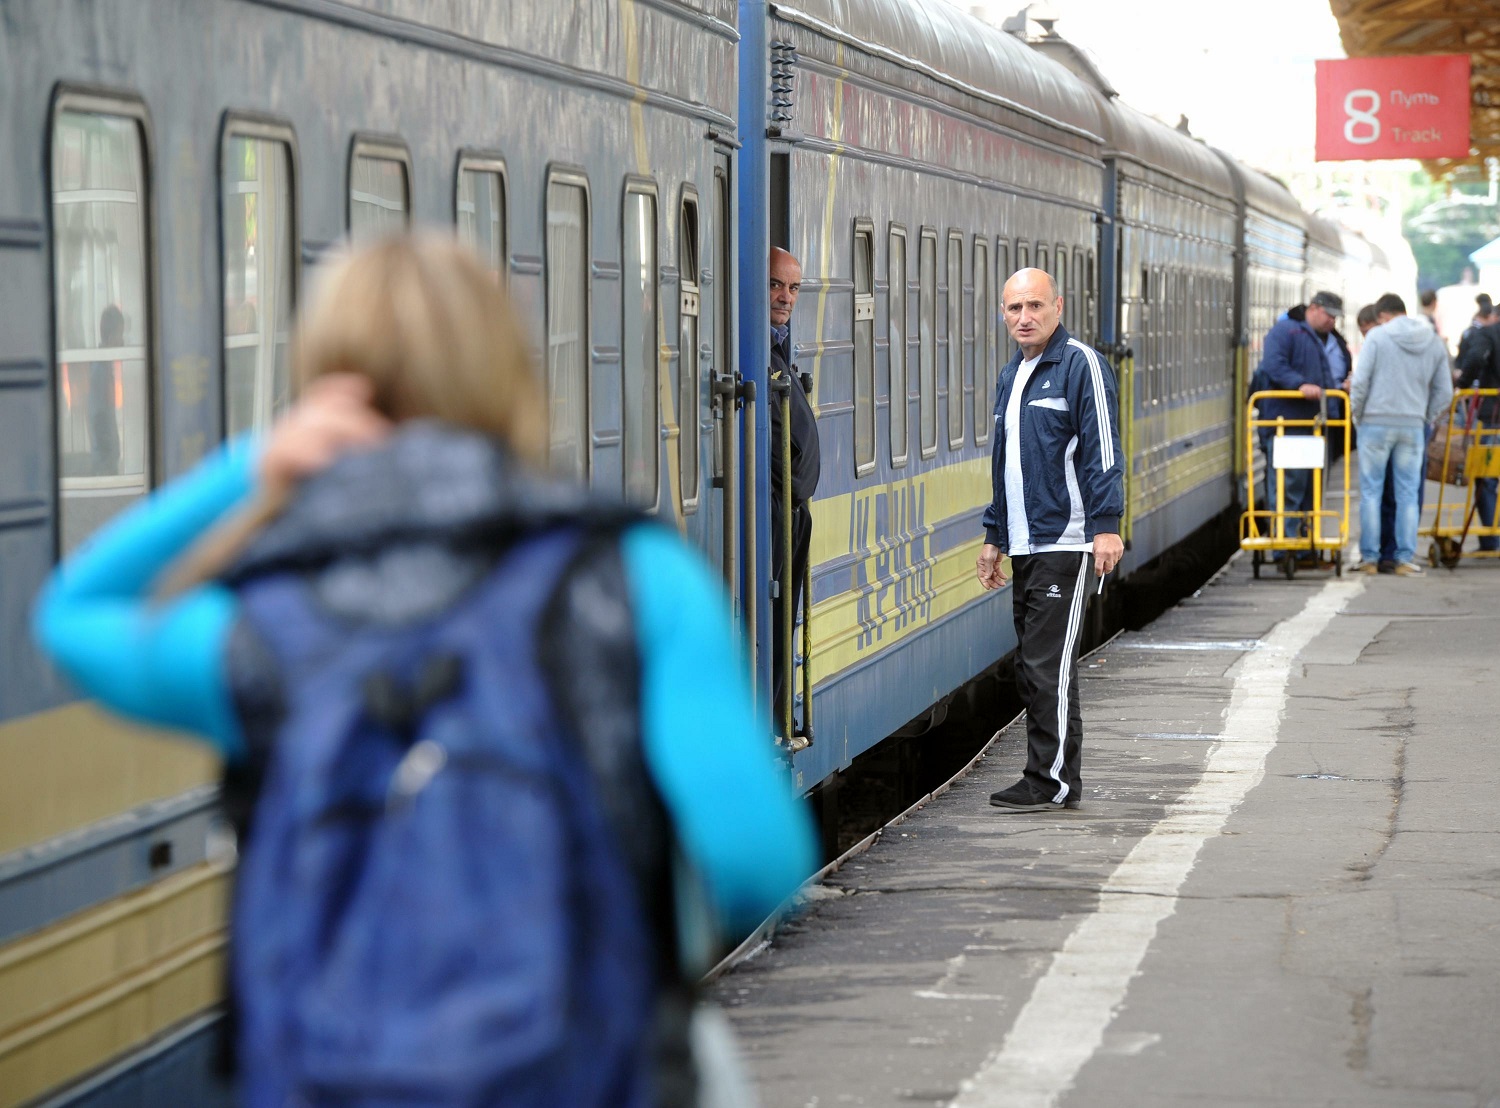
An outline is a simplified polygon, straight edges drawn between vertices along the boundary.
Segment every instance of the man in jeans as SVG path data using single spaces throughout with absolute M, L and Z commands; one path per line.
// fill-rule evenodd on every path
M 1356 571 L 1367 574 L 1378 573 L 1380 534 L 1380 505 L 1390 460 L 1396 495 L 1396 575 L 1421 576 L 1424 570 L 1415 562 L 1419 509 L 1418 492 L 1423 477 L 1425 426 L 1445 411 L 1453 394 L 1446 349 L 1431 327 L 1407 316 L 1403 299 L 1389 292 L 1375 302 L 1378 325 L 1368 334 L 1355 368 L 1351 390 L 1352 416 L 1358 430 L 1361 509 L 1361 562 Z

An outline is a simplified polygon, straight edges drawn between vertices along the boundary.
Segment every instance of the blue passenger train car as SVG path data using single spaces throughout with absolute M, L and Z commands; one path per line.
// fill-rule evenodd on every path
M 799 255 L 806 275 L 793 330 L 796 362 L 812 375 L 824 466 L 814 514 L 809 656 L 817 739 L 792 757 L 800 785 L 811 791 L 886 737 L 942 713 L 944 701 L 1013 650 L 1009 593 L 983 594 L 972 574 L 989 477 L 993 384 L 1010 350 L 997 304 L 1004 279 L 1022 265 L 1049 269 L 1063 290 L 1066 327 L 1117 363 L 1129 470 L 1125 581 L 1235 507 L 1239 406 L 1260 335 L 1307 287 L 1367 288 L 1375 254 L 1360 237 L 1311 223 L 1279 184 L 1124 106 L 1101 83 L 946 5 L 910 0 L 580 0 L 567 4 L 393 0 L 8 0 L 0 31 L 0 663 L 0 1105 L 208 1104 L 225 1095 L 206 1075 L 223 973 L 223 920 L 234 847 L 216 817 L 218 767 L 195 745 L 127 726 L 75 698 L 29 643 L 28 606 L 52 565 L 111 516 L 188 468 L 226 436 L 263 427 L 289 400 L 288 332 L 318 259 L 341 244 L 414 224 L 452 228 L 510 290 L 529 326 L 548 389 L 554 466 L 673 520 L 722 571 L 760 688 L 770 687 L 765 247 L 776 243 Z

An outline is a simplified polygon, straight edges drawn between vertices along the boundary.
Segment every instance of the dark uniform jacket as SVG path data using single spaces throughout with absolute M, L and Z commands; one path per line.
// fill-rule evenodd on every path
M 794 503 L 807 503 L 816 490 L 820 473 L 820 449 L 816 418 L 806 391 L 794 374 L 790 359 L 791 341 L 790 332 L 783 343 L 771 342 L 771 375 L 774 380 L 778 374 L 792 376 L 793 386 L 790 391 L 791 455 L 791 492 Z M 780 398 L 774 391 L 771 395 L 771 467 L 772 495 L 779 501 L 782 496 L 782 416 Z
M 1267 334 L 1264 344 L 1262 358 L 1252 383 L 1252 391 L 1269 390 L 1297 390 L 1304 384 L 1312 384 L 1327 389 L 1337 389 L 1342 382 L 1334 381 L 1324 349 L 1324 339 L 1302 319 L 1291 318 L 1290 314 L 1278 321 Z M 1318 414 L 1320 407 L 1318 401 L 1296 398 L 1275 398 L 1258 402 L 1260 418 L 1271 420 L 1281 417 L 1289 419 L 1310 420 Z
M 1460 373 L 1457 388 L 1500 388 L 1500 322 L 1480 328 L 1471 337 L 1466 333 L 1465 342 L 1456 363 Z M 1478 417 L 1488 428 L 1500 424 L 1500 398 L 1486 398 L 1481 402 Z
M 1033 545 L 1091 542 L 1097 534 L 1118 534 L 1124 509 L 1123 458 L 1119 441 L 1115 376 L 1110 366 L 1095 350 L 1074 338 L 1059 324 L 1025 386 L 1019 411 L 1019 451 L 1026 515 Z M 987 543 L 1010 551 L 1009 514 L 1005 481 L 1006 411 L 1024 354 L 1018 349 L 1000 372 L 995 403 L 992 460 L 992 500 L 981 517 Z

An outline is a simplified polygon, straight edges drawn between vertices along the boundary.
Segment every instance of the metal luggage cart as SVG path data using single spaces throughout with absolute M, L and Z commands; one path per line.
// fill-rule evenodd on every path
M 1253 575 L 1259 579 L 1262 565 L 1274 562 L 1289 581 L 1300 568 L 1332 569 L 1337 577 L 1342 575 L 1344 549 L 1348 541 L 1350 492 L 1350 429 L 1348 393 L 1338 390 L 1325 390 L 1316 417 L 1305 419 L 1262 419 L 1256 417 L 1256 404 L 1263 399 L 1299 399 L 1302 393 L 1294 390 L 1264 390 L 1251 395 L 1246 407 L 1246 508 L 1240 519 L 1240 548 L 1251 551 Z M 1266 462 L 1276 470 L 1276 505 L 1257 509 L 1255 452 L 1259 429 L 1275 428 L 1271 456 Z M 1328 465 L 1327 433 L 1343 433 L 1343 500 L 1338 510 L 1325 508 L 1322 473 Z M 1314 469 L 1312 510 L 1290 510 L 1285 506 L 1285 469 Z M 1342 417 L 1328 417 L 1329 397 L 1343 401 Z M 1310 428 L 1310 434 L 1287 434 L 1298 428 Z
M 1500 503 L 1494 519 L 1478 519 L 1475 484 L 1479 479 L 1500 478 L 1500 428 L 1486 426 L 1476 417 L 1482 399 L 1500 396 L 1500 389 L 1473 389 L 1455 390 L 1445 433 L 1439 486 L 1432 525 L 1420 530 L 1418 535 L 1432 538 L 1427 554 L 1429 565 L 1456 568 L 1463 556 L 1463 546 L 1468 536 L 1488 537 L 1500 535 Z M 1450 484 L 1462 487 L 1466 494 L 1462 502 L 1446 497 Z M 1500 550 L 1492 551 L 1470 551 L 1468 556 L 1478 558 L 1500 558 Z M 1458 464 L 1462 457 L 1461 480 L 1449 481 L 1450 475 L 1459 476 Z

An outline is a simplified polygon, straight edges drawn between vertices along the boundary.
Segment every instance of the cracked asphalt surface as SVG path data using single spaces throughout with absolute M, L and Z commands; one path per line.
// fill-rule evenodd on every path
M 1070 1108 L 1147 1105 L 1284 1105 L 1494 1108 L 1500 1105 L 1500 739 L 1497 735 L 1500 563 L 1464 560 L 1456 572 L 1432 571 L 1426 579 L 1374 578 L 1296 659 L 1278 741 L 1266 761 L 1265 776 L 1202 851 L 1096 1050 L 1057 1103 Z M 1000 1044 L 1056 952 L 1098 904 L 1104 881 L 1173 803 L 1200 780 L 1247 648 L 1296 612 L 1331 579 L 1324 573 L 1254 581 L 1245 558 L 1146 630 L 1123 636 L 1083 668 L 1085 805 L 1079 812 L 1010 814 L 988 807 L 987 795 L 1016 779 L 1024 756 L 1024 724 L 1013 726 L 968 777 L 812 891 L 807 911 L 780 932 L 771 947 L 718 981 L 712 996 L 729 1011 L 766 1106 L 947 1105 Z

